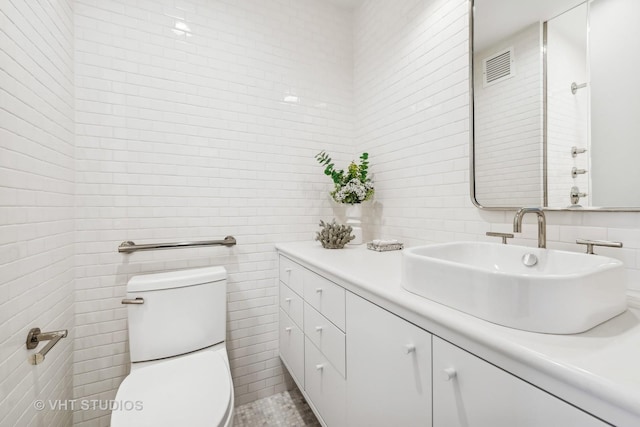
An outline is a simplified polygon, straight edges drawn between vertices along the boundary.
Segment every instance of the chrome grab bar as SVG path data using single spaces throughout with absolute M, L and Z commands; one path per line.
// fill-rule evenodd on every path
M 236 239 L 232 236 L 227 236 L 222 240 L 197 241 L 191 242 L 165 243 L 149 244 L 142 244 L 138 245 L 131 241 L 125 241 L 120 244 L 118 248 L 118 252 L 123 253 L 129 253 L 137 251 L 166 249 L 185 248 L 207 246 L 233 246 L 237 244 Z
M 33 355 L 29 356 L 29 362 L 33 365 L 37 365 L 44 361 L 46 355 L 57 343 L 61 339 L 67 337 L 68 333 L 68 330 L 63 330 L 51 332 L 41 332 L 40 328 L 32 328 L 29 332 L 27 337 L 26 344 L 27 349 L 35 349 L 41 341 L 49 341 L 47 345 L 39 352 Z

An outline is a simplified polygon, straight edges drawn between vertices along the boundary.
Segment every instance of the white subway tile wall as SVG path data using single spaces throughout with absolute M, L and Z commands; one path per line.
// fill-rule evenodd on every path
M 320 218 L 331 219 L 334 213 L 327 194 L 332 186 L 313 156 L 324 148 L 340 163 L 350 160 L 353 136 L 351 12 L 322 1 L 181 1 L 77 0 L 75 4 L 76 57 L 77 227 L 77 280 L 76 311 L 77 333 L 74 370 L 74 396 L 79 399 L 112 399 L 128 370 L 126 311 L 120 303 L 128 280 L 134 274 L 219 264 L 228 269 L 228 350 L 238 405 L 285 390 L 285 382 L 277 350 L 277 291 L 275 242 L 312 238 Z M 116 247 L 125 239 L 140 243 L 216 239 L 233 234 L 239 242 L 237 246 L 119 254 Z M 79 426 L 107 425 L 108 411 L 76 411 L 74 422 Z
M 355 40 L 354 83 L 357 151 L 369 151 L 376 184 L 376 200 L 370 212 L 368 229 L 373 237 L 390 236 L 402 239 L 408 244 L 450 240 L 477 234 L 480 222 L 475 211 L 470 209 L 468 173 L 469 128 L 468 4 L 462 0 L 404 0 L 399 2 L 366 2 L 356 11 L 354 32 Z
M 71 0 L 54 0 L 46 2 L 8 0 L 0 3 L 0 183 L 0 426 L 68 426 L 71 422 L 71 410 L 51 410 L 60 400 L 62 407 L 72 396 L 73 305 L 74 291 L 74 165 L 73 4 Z M 69 329 L 70 336 L 60 341 L 48 354 L 43 364 L 36 366 L 30 365 L 26 359 L 44 346 L 40 345 L 37 350 L 27 350 L 25 344 L 27 333 L 32 327 L 39 327 L 44 331 Z M 45 409 L 38 411 L 36 400 L 41 400 Z
M 365 217 L 369 238 L 394 238 L 415 245 L 461 240 L 495 240 L 484 235 L 486 231 L 512 232 L 513 211 L 484 211 L 472 206 L 469 195 L 469 113 L 468 6 L 465 0 L 405 0 L 398 2 L 369 0 L 356 10 L 354 20 L 354 84 L 356 128 L 356 152 L 369 151 L 376 184 L 376 196 Z M 547 212 L 548 247 L 579 252 L 585 249 L 575 244 L 575 238 L 607 239 L 624 242 L 624 249 L 601 248 L 598 253 L 618 258 L 625 261 L 630 294 L 640 296 L 640 213 L 607 213 Z M 513 240 L 515 244 L 535 246 L 537 235 L 535 218 L 525 218 L 524 232 Z

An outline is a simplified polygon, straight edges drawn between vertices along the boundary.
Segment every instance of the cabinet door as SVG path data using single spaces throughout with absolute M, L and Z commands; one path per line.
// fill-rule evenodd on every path
M 347 378 L 347 425 L 351 427 L 367 426 L 394 427 L 431 426 L 431 335 L 427 332 L 359 297 L 347 292 L 346 318 L 347 360 L 346 374 Z
M 279 322 L 279 353 L 281 358 L 285 364 L 293 378 L 300 388 L 304 389 L 304 335 L 302 331 L 289 317 L 282 309 L 280 309 Z
M 345 426 L 345 397 L 346 381 L 319 349 L 307 338 L 305 338 L 305 390 L 310 400 L 320 415 L 327 427 L 341 427 Z
M 437 337 L 433 337 L 433 404 L 434 408 L 433 421 L 435 427 L 603 427 L 607 424 L 551 395 L 463 350 Z

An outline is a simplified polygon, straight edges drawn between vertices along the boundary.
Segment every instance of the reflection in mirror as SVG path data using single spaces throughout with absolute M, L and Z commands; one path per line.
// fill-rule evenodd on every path
M 478 204 L 487 207 L 547 206 L 553 208 L 593 207 L 631 209 L 640 207 L 640 129 L 640 88 L 635 75 L 640 62 L 640 28 L 635 21 L 640 14 L 640 0 L 475 0 L 473 37 L 474 133 L 474 196 Z
M 548 20 L 546 28 L 547 121 L 547 189 L 549 206 L 588 205 L 591 192 L 589 188 L 589 154 L 588 118 L 589 94 L 587 67 L 587 4 L 583 3 Z M 570 201 L 571 188 L 577 195 Z M 576 167 L 576 174 L 571 174 L 572 169 Z M 576 147 L 574 156 L 571 147 Z

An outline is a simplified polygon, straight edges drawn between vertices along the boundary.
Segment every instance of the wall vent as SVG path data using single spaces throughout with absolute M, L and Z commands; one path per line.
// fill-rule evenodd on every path
M 515 61 L 513 53 L 513 47 L 509 48 L 491 55 L 483 60 L 483 87 L 486 87 L 495 84 L 512 77 L 515 75 Z

